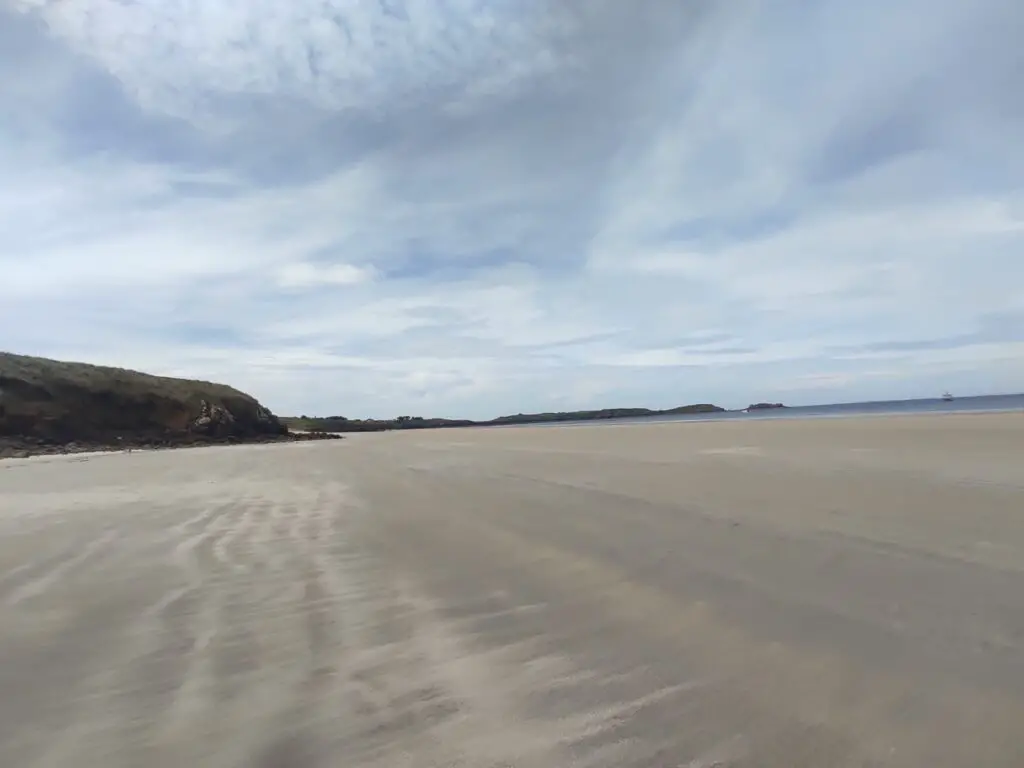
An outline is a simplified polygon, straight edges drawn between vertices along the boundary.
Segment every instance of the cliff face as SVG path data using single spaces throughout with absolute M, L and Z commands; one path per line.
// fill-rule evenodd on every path
M 46 444 L 83 443 L 101 445 L 196 442 L 215 439 L 247 439 L 286 435 L 288 429 L 253 397 L 228 386 L 206 382 L 155 376 L 128 370 L 0 353 L 0 438 L 18 438 Z

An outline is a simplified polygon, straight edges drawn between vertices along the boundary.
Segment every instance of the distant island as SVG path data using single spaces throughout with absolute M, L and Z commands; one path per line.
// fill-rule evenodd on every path
M 669 409 L 659 410 L 644 408 L 611 408 L 607 409 L 514 414 L 483 421 L 457 419 L 429 418 L 414 416 L 400 416 L 394 419 L 351 419 L 340 416 L 316 417 L 305 416 L 291 417 L 281 417 L 281 422 L 293 430 L 339 433 L 344 432 L 373 432 L 391 430 L 448 428 L 591 421 L 649 417 L 667 415 L 700 414 L 725 412 L 724 408 L 710 404 L 692 404 Z
M 776 403 L 762 402 L 749 405 L 745 410 L 746 412 L 761 410 L 785 408 L 788 407 L 781 403 Z

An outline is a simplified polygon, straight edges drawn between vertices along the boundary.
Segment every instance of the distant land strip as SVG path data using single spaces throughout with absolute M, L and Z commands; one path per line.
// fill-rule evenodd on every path
M 291 430 L 337 433 L 346 432 L 372 432 L 403 429 L 421 429 L 471 427 L 586 421 L 650 417 L 662 415 L 701 414 L 725 412 L 724 408 L 711 404 L 693 404 L 662 410 L 639 408 L 609 408 L 605 409 L 514 414 L 483 421 L 460 419 L 430 418 L 414 416 L 402 416 L 392 419 L 350 419 L 342 416 L 312 417 L 304 415 L 295 417 L 280 417 L 281 422 Z

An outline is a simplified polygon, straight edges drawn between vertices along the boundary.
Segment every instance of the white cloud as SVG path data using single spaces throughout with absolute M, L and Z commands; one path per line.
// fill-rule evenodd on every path
M 355 285 L 373 278 L 373 273 L 371 269 L 347 264 L 330 264 L 321 266 L 304 262 L 298 262 L 285 265 L 278 270 L 277 275 L 278 284 L 284 288 L 308 288 L 320 286 L 338 286 Z
M 813 398 L 823 390 L 840 399 L 1024 387 L 1016 357 L 1024 340 L 1024 195 L 1023 103 L 1012 75 L 1022 55 L 1006 30 L 1022 11 L 1000 0 L 856 4 L 827 0 L 809 15 L 799 3 L 651 4 L 410 0 L 388 4 L 339 0 L 106 3 L 99 0 L 16 0 L 21 12 L 0 11 L 0 108 L 15 118 L 0 128 L 0 324 L 11 349 L 225 380 L 253 390 L 278 410 L 382 416 L 404 412 L 477 415 L 555 407 L 712 401 L 741 406 L 768 393 L 783 399 Z
M 217 104 L 218 97 L 242 94 L 284 94 L 333 109 L 358 108 L 389 109 L 396 96 L 406 99 L 428 98 L 435 88 L 451 88 L 453 102 L 483 99 L 558 69 L 559 62 L 554 46 L 564 24 L 551 13 L 516 13 L 514 8 L 471 0 L 413 0 L 403 3 L 366 2 L 362 0 L 301 0 L 285 3 L 268 0 L 221 0 L 199 4 L 186 0 L 152 0 L 114 5 L 96 0 L 15 0 L 15 7 L 40 13 L 54 32 L 107 69 L 146 107 L 201 120 L 224 116 Z

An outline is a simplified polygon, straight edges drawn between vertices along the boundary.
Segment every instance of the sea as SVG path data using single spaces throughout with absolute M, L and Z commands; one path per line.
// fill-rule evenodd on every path
M 739 410 L 703 414 L 656 415 L 647 417 L 550 423 L 549 426 L 579 426 L 615 423 L 651 423 L 693 421 L 843 418 L 847 417 L 897 415 L 971 413 L 1024 413 L 1024 393 L 1018 394 L 957 397 L 950 402 L 937 398 L 863 402 L 799 406 L 757 410 L 750 412 Z

